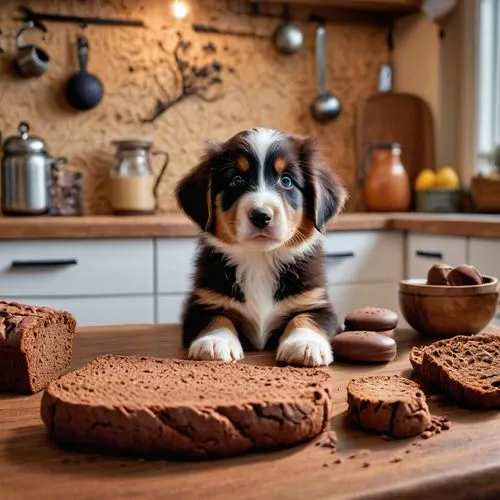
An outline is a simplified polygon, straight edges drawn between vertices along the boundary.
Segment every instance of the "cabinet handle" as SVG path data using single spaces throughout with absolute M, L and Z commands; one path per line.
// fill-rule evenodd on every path
M 354 252 L 350 251 L 352 252 L 337 252 L 327 253 L 326 256 L 327 259 L 336 259 L 353 257 L 355 256 Z
M 442 260 L 444 255 L 440 252 L 424 251 L 417 250 L 416 252 L 416 256 L 421 257 L 433 259 L 437 259 Z
M 78 261 L 75 259 L 53 259 L 51 260 L 33 260 L 19 261 L 15 260 L 11 262 L 11 268 L 21 268 L 44 267 L 63 267 L 73 265 L 77 265 Z

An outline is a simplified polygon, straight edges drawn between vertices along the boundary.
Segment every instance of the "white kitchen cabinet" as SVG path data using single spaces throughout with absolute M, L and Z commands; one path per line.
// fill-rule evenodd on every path
M 398 303 L 398 282 L 388 282 L 384 283 L 343 284 L 328 287 L 329 297 L 337 314 L 339 322 L 342 324 L 346 315 L 353 310 L 362 307 L 377 307 L 389 309 L 397 313 L 399 317 L 399 321 L 398 326 L 403 328 L 408 326 L 403 317 L 400 311 Z
M 185 293 L 189 291 L 191 284 L 191 277 L 194 271 L 194 261 L 198 240 L 194 237 L 180 237 L 178 238 L 160 238 L 156 240 L 156 262 L 155 264 L 157 276 L 157 293 L 161 294 L 168 293 Z
M 158 323 L 179 323 L 181 320 L 182 309 L 188 294 L 171 294 L 169 295 L 159 295 L 157 302 L 157 319 Z
M 79 326 L 93 326 L 133 324 L 154 324 L 154 296 L 130 296 L 90 297 L 43 297 L 37 296 L 11 297 L 2 297 L 2 300 L 14 301 L 65 310 L 71 312 L 77 321 Z
M 404 268 L 404 235 L 398 232 L 380 231 L 355 231 L 351 232 L 331 232 L 326 235 L 325 246 L 327 280 L 329 284 L 354 283 L 373 283 L 398 281 L 403 278 Z
M 0 296 L 31 297 L 105 295 L 138 294 L 154 294 L 154 276 L 153 239 L 96 239 L 4 241 L 0 243 Z
M 407 235 L 406 256 L 407 268 L 406 279 L 426 278 L 429 269 L 435 264 L 441 262 L 454 266 L 467 263 L 467 237 L 461 237 L 434 235 L 416 234 L 411 234 Z
M 500 240 L 498 239 L 471 237 L 469 241 L 469 264 L 480 270 L 482 274 L 495 277 L 500 279 Z M 500 307 L 498 307 L 496 316 L 493 321 L 493 324 L 500 325 Z

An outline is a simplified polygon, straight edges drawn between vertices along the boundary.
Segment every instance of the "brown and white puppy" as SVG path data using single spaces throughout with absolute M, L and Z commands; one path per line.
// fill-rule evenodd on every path
M 277 362 L 305 366 L 329 365 L 333 360 L 329 337 L 338 331 L 337 318 L 327 294 L 322 247 L 323 229 L 327 221 L 342 209 L 347 194 L 338 178 L 321 163 L 315 141 L 286 134 L 271 129 L 255 128 L 240 132 L 226 142 L 211 145 L 200 163 L 178 183 L 175 195 L 181 208 L 201 229 L 200 242 L 196 259 L 193 289 L 185 305 L 183 316 L 183 342 L 191 359 L 234 361 L 244 358 L 244 349 L 277 348 Z

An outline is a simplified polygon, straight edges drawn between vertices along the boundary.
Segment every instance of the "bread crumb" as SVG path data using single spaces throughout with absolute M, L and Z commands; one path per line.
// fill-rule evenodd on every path
M 421 435 L 422 439 L 427 439 L 431 437 L 433 435 L 431 431 L 424 431 Z
M 397 456 L 395 457 L 389 462 L 393 463 L 397 463 L 402 461 L 404 459 L 401 457 Z
M 406 449 L 405 452 L 407 454 L 408 454 L 412 451 L 410 449 Z
M 371 454 L 371 450 L 367 449 L 362 449 L 358 451 L 357 454 L 358 457 L 366 457 L 370 455 Z
M 325 433 L 324 433 L 321 439 L 314 445 L 329 448 L 336 450 L 337 448 L 337 434 L 333 431 L 329 431 Z
M 366 468 L 370 466 L 370 463 L 368 462 L 364 462 L 362 466 L 364 468 Z
M 325 464 L 324 462 L 323 467 L 328 467 L 329 466 L 326 462 Z
M 343 463 L 343 460 L 341 458 L 337 458 L 333 463 L 335 464 L 339 464 Z
M 392 440 L 392 437 L 388 435 L 382 435 L 381 438 L 382 439 L 386 441 L 388 441 Z
M 352 459 L 356 458 L 357 454 L 356 456 L 356 452 L 355 454 L 352 454 L 347 458 Z

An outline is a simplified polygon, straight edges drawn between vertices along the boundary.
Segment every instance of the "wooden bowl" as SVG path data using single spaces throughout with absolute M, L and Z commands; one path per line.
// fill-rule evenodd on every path
M 400 280 L 398 297 L 400 310 L 408 324 L 422 334 L 435 337 L 446 338 L 458 335 L 472 335 L 479 332 L 488 325 L 496 313 L 499 300 L 498 285 L 498 279 L 494 277 L 484 276 L 482 284 L 469 286 L 427 285 L 425 279 Z

